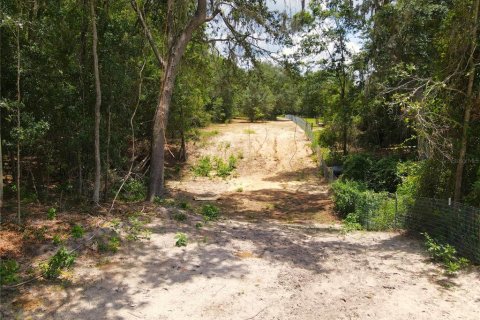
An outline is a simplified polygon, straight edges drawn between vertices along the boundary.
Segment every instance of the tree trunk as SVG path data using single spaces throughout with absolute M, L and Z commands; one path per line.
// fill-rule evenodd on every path
M 4 184 L 3 163 L 2 140 L 1 137 L 2 124 L 1 117 L 1 107 L 0 110 L 0 224 L 2 220 L 1 216 L 3 205 L 3 198 Z M 0 102 L 2 99 L 2 75 L 1 60 L 2 54 L 1 50 L 2 46 L 1 47 L 2 39 L 2 28 L 0 25 Z M 3 19 L 3 14 L 0 14 L 0 20 Z
M 90 4 L 91 6 L 92 34 L 93 41 L 92 48 L 94 64 L 95 86 L 96 91 L 95 114 L 94 137 L 94 146 L 95 168 L 94 187 L 93 198 L 93 202 L 99 204 L 100 190 L 101 169 L 100 152 L 100 119 L 101 97 L 101 90 L 100 83 L 99 68 L 97 48 L 98 38 L 96 24 L 95 4 L 94 1 L 96 0 L 91 0 Z
M 164 159 L 165 137 L 169 110 L 178 66 L 185 51 L 187 44 L 191 39 L 194 31 L 204 23 L 212 18 L 206 18 L 206 0 L 198 0 L 196 12 L 180 35 L 174 39 L 173 20 L 173 0 L 168 0 L 167 34 L 168 44 L 168 57 L 160 91 L 159 100 L 154 118 L 153 131 L 151 150 L 150 177 L 147 201 L 153 201 L 156 196 L 161 196 L 163 191 L 164 179 Z M 154 44 L 151 44 L 153 50 Z
M 462 188 L 463 174 L 466 155 L 468 139 L 468 132 L 470 121 L 472 107 L 474 103 L 473 92 L 473 88 L 475 73 L 475 65 L 474 56 L 476 49 L 476 44 L 478 25 L 478 19 L 480 3 L 480 0 L 475 0 L 473 10 L 472 30 L 471 39 L 471 50 L 468 63 L 469 76 L 468 80 L 463 123 L 462 135 L 460 144 L 460 148 L 455 178 L 454 201 L 460 201 L 462 196 Z
M 104 199 L 105 203 L 108 199 L 109 185 L 109 179 L 110 159 L 110 151 L 111 131 L 111 109 L 110 104 L 109 102 L 107 110 L 108 108 L 107 115 L 108 115 L 107 122 L 107 137 L 106 154 L 106 158 L 105 179 Z
M 20 87 L 21 75 L 21 63 L 20 40 L 20 28 L 17 22 L 16 46 L 17 44 L 17 79 L 16 83 L 17 89 L 17 127 L 18 131 L 17 144 L 17 173 L 16 177 L 17 191 L 17 215 L 18 223 L 21 224 L 21 188 L 20 183 L 21 173 L 20 150 L 20 141 L 21 119 L 20 109 L 21 97 L 21 91 Z

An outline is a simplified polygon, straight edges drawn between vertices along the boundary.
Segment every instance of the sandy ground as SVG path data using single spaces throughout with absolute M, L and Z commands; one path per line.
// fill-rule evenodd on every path
M 179 182 L 170 182 L 170 187 L 178 194 L 185 197 L 208 193 L 220 194 L 224 218 L 199 229 L 194 227 L 199 217 L 191 213 L 185 224 L 168 219 L 170 211 L 159 206 L 150 213 L 155 217 L 149 226 L 152 232 L 151 240 L 125 244 L 119 253 L 99 259 L 81 259 L 67 281 L 55 283 L 38 283 L 33 287 L 21 289 L 12 300 L 1 301 L 4 318 L 63 319 L 338 319 L 480 319 L 480 275 L 477 270 L 470 270 L 452 278 L 445 276 L 441 268 L 429 261 L 420 242 L 397 233 L 377 232 L 357 232 L 344 234 L 332 215 L 326 187 L 316 176 L 305 137 L 289 121 L 250 125 L 238 123 L 217 128 L 220 133 L 202 145 L 202 149 L 191 160 L 193 164 L 201 154 L 212 154 L 218 151 L 218 143 L 230 141 L 230 149 L 243 150 L 244 158 L 239 165 L 238 177 L 231 179 L 197 179 L 188 174 Z M 179 230 L 189 235 L 188 247 L 174 247 L 174 236 Z M 256 132 L 254 136 L 243 133 L 248 127 Z M 264 151 L 254 152 L 260 146 Z M 249 143 L 251 152 L 247 155 Z

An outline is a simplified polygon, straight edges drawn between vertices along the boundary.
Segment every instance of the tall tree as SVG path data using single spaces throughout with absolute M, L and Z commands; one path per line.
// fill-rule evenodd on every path
M 100 122 L 101 114 L 100 112 L 102 100 L 102 95 L 101 87 L 99 69 L 98 54 L 97 49 L 98 39 L 96 23 L 95 0 L 91 0 L 91 9 L 92 31 L 92 51 L 94 64 L 95 86 L 96 97 L 95 104 L 95 118 L 94 131 L 95 175 L 94 181 L 93 202 L 98 204 L 100 196 L 101 163 L 100 154 Z
M 455 178 L 454 201 L 460 201 L 462 194 L 462 185 L 465 163 L 469 133 L 469 129 L 472 109 L 475 102 L 474 92 L 473 90 L 477 63 L 475 58 L 475 54 L 477 49 L 478 29 L 478 23 L 480 2 L 479 0 L 475 0 L 472 9 L 472 13 L 470 39 L 470 53 L 468 57 L 468 79 L 464 112 L 462 134 L 460 144 L 460 148 L 456 170 Z
M 208 5 L 206 0 L 193 1 L 195 10 L 188 10 L 190 6 L 183 3 L 181 5 L 172 0 L 168 0 L 165 11 L 166 27 L 164 31 L 166 35 L 163 41 L 155 41 L 146 19 L 142 6 L 135 0 L 130 1 L 140 21 L 157 60 L 163 71 L 158 101 L 153 122 L 153 130 L 151 146 L 150 177 L 147 200 L 153 201 L 154 197 L 162 195 L 164 180 L 164 161 L 165 135 L 174 86 L 178 68 L 186 49 L 194 34 L 198 30 L 207 22 L 214 20 L 217 16 L 221 17 L 226 29 L 230 31 L 232 37 L 220 40 L 240 43 L 245 49 L 245 53 L 252 53 L 252 48 L 247 40 L 256 38 L 251 28 L 242 33 L 241 28 L 250 23 L 266 25 L 271 18 L 264 1 L 260 1 L 249 3 L 242 1 L 210 1 Z M 160 42 L 166 51 L 163 57 L 156 43 Z M 247 23 L 242 24 L 240 20 Z M 190 11 L 194 14 L 189 15 Z

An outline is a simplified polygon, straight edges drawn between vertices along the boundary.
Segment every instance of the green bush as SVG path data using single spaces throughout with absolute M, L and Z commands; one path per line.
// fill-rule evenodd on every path
M 54 207 L 50 208 L 49 208 L 47 212 L 47 216 L 49 220 L 54 220 L 56 218 L 57 212 L 56 208 L 52 208 Z
M 80 225 L 77 224 L 72 227 L 71 232 L 72 237 L 76 239 L 83 237 L 84 233 L 85 233 L 84 228 Z
M 130 179 L 124 184 L 123 189 L 121 195 L 121 199 L 125 201 L 133 202 L 134 201 L 140 201 L 145 199 L 147 189 L 143 181 L 139 179 Z
M 4 285 L 13 283 L 18 281 L 18 276 L 17 274 L 19 270 L 19 265 L 15 260 L 11 260 L 7 259 L 8 260 L 0 260 L 0 285 Z
M 115 253 L 119 250 L 121 243 L 120 237 L 117 235 L 113 235 L 105 239 L 101 239 L 97 241 L 98 246 L 98 250 L 101 252 L 110 252 Z
M 425 244 L 428 253 L 429 253 L 433 260 L 442 263 L 446 270 L 447 274 L 454 274 L 461 269 L 466 267 L 469 263 L 468 259 L 462 258 L 457 256 L 457 252 L 455 248 L 449 244 L 443 244 L 439 242 L 435 239 L 431 237 L 428 233 L 424 233 L 425 240 Z
M 175 246 L 179 247 L 186 246 L 187 246 L 188 240 L 187 234 L 179 232 L 175 235 L 175 241 L 176 239 Z
M 187 220 L 187 215 L 185 213 L 181 212 L 175 212 L 173 215 L 173 219 L 179 222 L 183 222 Z
M 332 183 L 333 199 L 335 209 L 341 218 L 345 218 L 349 213 L 355 212 L 355 206 L 360 193 L 366 190 L 366 186 L 360 182 L 340 179 Z
M 46 279 L 54 279 L 58 277 L 63 269 L 67 269 L 72 267 L 75 261 L 76 257 L 74 253 L 69 251 L 64 247 L 62 247 L 49 259 L 48 263 L 42 265 L 41 267 L 43 275 Z
M 192 171 L 195 176 L 208 177 L 210 173 L 213 169 L 212 161 L 210 157 L 211 156 L 204 156 L 199 159 L 199 160 L 197 164 L 192 167 Z
M 370 175 L 374 161 L 372 160 L 372 156 L 365 154 L 352 154 L 347 157 L 344 162 L 343 167 L 343 178 L 345 179 L 358 181 L 365 182 L 369 181 Z
M 219 217 L 220 213 L 220 209 L 214 205 L 211 204 L 207 204 L 203 206 L 201 210 L 201 213 L 205 221 L 208 221 L 215 220 Z
M 357 214 L 355 213 L 351 213 L 347 215 L 347 216 L 343 221 L 343 225 L 342 227 L 345 232 L 349 232 L 357 230 L 361 230 L 363 229 L 361 224 L 359 222 L 359 218 Z

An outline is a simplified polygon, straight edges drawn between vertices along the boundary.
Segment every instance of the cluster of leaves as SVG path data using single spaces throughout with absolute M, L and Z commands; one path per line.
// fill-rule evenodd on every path
M 18 277 L 19 265 L 15 260 L 7 259 L 5 259 L 0 260 L 0 285 L 4 285 L 13 283 L 18 281 Z
M 214 171 L 216 176 L 224 178 L 230 176 L 237 166 L 238 158 L 234 155 L 230 155 L 227 161 L 220 157 L 214 157 L 213 159 L 208 155 L 200 158 L 196 165 L 192 166 L 192 171 L 195 176 L 209 177 L 212 171 Z
M 68 251 L 65 247 L 61 247 L 49 260 L 48 262 L 41 265 L 42 272 L 43 276 L 47 279 L 55 279 L 59 277 L 63 269 L 67 269 L 72 267 L 75 261 L 76 257 L 74 253 L 70 251 Z
M 345 218 L 346 228 L 355 230 L 360 226 L 368 230 L 384 230 L 394 228 L 396 223 L 395 218 L 397 208 L 395 202 L 386 192 L 375 192 L 366 188 L 365 184 L 355 181 L 339 179 L 332 184 L 333 198 L 335 209 L 341 218 Z
M 425 245 L 428 252 L 434 261 L 442 263 L 445 269 L 448 274 L 454 274 L 463 268 L 464 268 L 470 263 L 467 259 L 457 256 L 457 252 L 455 248 L 449 244 L 443 244 L 431 237 L 428 233 L 424 233 L 425 241 Z
M 218 219 L 218 218 L 220 215 L 220 210 L 217 206 L 210 204 L 205 204 L 207 205 L 203 205 L 201 209 L 201 214 L 203 217 L 205 221 L 210 221 Z
M 187 246 L 188 240 L 187 234 L 179 232 L 175 234 L 175 246 L 180 247 Z

